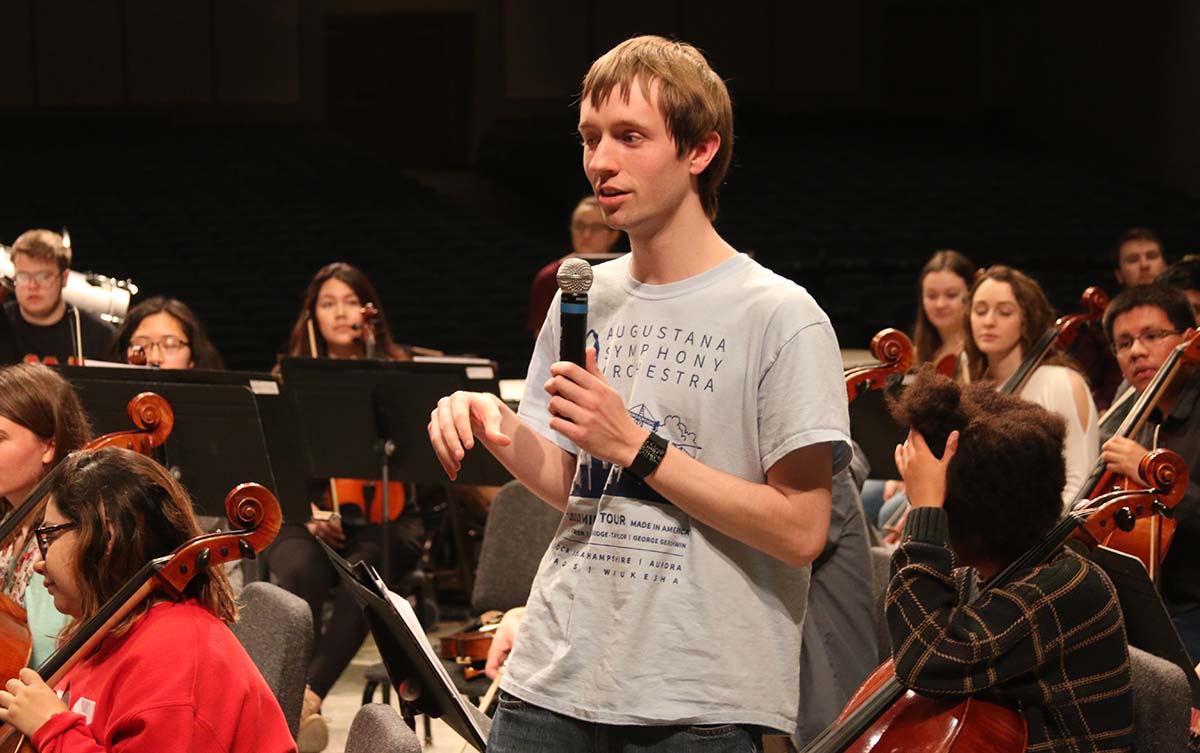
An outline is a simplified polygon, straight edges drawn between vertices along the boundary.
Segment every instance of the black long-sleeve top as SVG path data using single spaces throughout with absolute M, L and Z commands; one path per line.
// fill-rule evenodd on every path
M 1042 753 L 1113 753 L 1132 750 L 1133 718 L 1130 668 L 1124 622 L 1114 588 L 1099 568 L 1073 552 L 1065 551 L 1050 562 L 1023 572 L 1008 584 L 990 589 L 968 604 L 971 571 L 953 568 L 947 541 L 947 517 L 941 508 L 916 508 L 906 523 L 906 538 L 894 555 L 886 608 L 897 678 L 907 687 L 925 695 L 945 697 L 973 696 L 1019 709 L 1028 726 L 1027 751 Z
M 1164 600 L 1173 614 L 1200 604 L 1200 403 L 1200 370 L 1196 372 L 1180 391 L 1169 414 L 1165 418 L 1158 409 L 1154 409 L 1139 435 L 1133 438 L 1146 449 L 1167 448 L 1173 450 L 1183 458 L 1189 468 L 1189 484 L 1184 496 L 1174 509 L 1175 531 L 1174 538 L 1162 564 L 1161 585 Z

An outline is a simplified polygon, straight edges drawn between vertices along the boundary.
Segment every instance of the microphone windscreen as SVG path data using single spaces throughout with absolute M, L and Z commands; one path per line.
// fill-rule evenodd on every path
M 556 279 L 560 290 L 565 293 L 587 293 L 591 286 L 593 281 L 593 273 L 590 264 L 585 260 L 574 256 L 563 261 L 557 270 Z

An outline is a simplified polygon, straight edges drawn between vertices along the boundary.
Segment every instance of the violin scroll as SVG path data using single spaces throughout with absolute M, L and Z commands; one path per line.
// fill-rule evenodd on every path
M 1168 506 L 1172 507 L 1178 503 L 1186 490 L 1189 476 L 1186 463 L 1180 455 L 1168 449 L 1162 448 L 1147 453 L 1139 463 L 1139 474 L 1144 483 L 1153 490 L 1159 491 L 1163 501 L 1172 500 Z
M 894 328 L 887 328 L 877 333 L 873 338 L 870 345 L 871 352 L 882 364 L 894 367 L 901 372 L 907 372 L 912 366 L 915 359 L 915 349 L 909 337 L 903 332 Z
M 127 406 L 127 415 L 137 430 L 115 432 L 98 437 L 87 444 L 84 449 L 94 450 L 110 447 L 119 447 L 132 450 L 144 455 L 149 455 L 153 449 L 162 445 L 170 435 L 174 426 L 174 413 L 168 401 L 158 394 L 151 392 L 143 392 L 131 399 Z
M 226 497 L 225 508 L 230 524 L 239 530 L 209 534 L 192 540 L 172 554 L 164 567 L 159 571 L 158 576 L 164 586 L 173 592 L 175 597 L 181 595 L 191 579 L 202 569 L 240 559 L 253 557 L 274 540 L 282 521 L 282 512 L 276 497 L 266 488 L 254 483 L 243 483 L 233 489 Z
M 915 347 L 907 335 L 901 331 L 893 328 L 887 328 L 876 334 L 872 340 L 870 346 L 872 354 L 881 363 L 845 370 L 844 375 L 847 388 L 848 398 L 851 402 L 862 393 L 871 389 L 881 389 L 887 386 L 889 378 L 894 375 L 907 373 L 915 361 Z
M 1102 318 L 1105 311 L 1109 305 L 1110 299 L 1107 293 L 1101 288 L 1097 286 L 1088 286 L 1081 296 L 1081 302 L 1085 310 L 1091 314 L 1097 319 Z

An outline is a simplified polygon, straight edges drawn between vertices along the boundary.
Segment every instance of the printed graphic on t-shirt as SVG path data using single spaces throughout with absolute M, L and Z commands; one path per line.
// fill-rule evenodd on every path
M 603 364 L 602 371 L 606 379 L 617 382 L 638 377 L 688 388 L 707 393 L 715 393 L 719 371 L 726 360 L 726 338 L 709 333 L 649 322 L 637 324 L 613 324 L 606 329 L 603 350 L 597 350 Z
M 678 583 L 684 569 L 683 561 L 689 544 L 690 524 L 689 518 L 647 484 L 620 466 L 610 464 L 581 452 L 577 460 L 577 470 L 571 493 L 572 497 L 600 502 L 601 498 L 623 501 L 592 512 L 581 512 L 574 505 L 565 514 L 569 529 L 559 535 L 553 546 L 553 564 L 589 575 L 637 580 L 654 583 Z M 667 438 L 673 446 L 695 458 L 701 449 L 695 432 L 688 431 L 686 421 L 679 415 L 666 415 L 659 421 L 653 408 L 643 403 L 628 410 L 638 425 Z

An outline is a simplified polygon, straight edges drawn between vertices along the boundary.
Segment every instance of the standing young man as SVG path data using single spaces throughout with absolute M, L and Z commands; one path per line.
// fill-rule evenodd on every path
M 72 250 L 64 244 L 62 236 L 49 230 L 35 229 L 24 233 L 14 241 L 11 252 L 14 269 L 15 299 L 4 304 L 4 310 L 16 339 L 18 354 L 23 360 L 38 360 L 46 363 L 79 364 L 84 359 L 106 359 L 109 355 L 114 329 L 93 315 L 66 303 L 61 293 L 67 284 Z
M 583 82 L 579 126 L 585 171 L 610 227 L 628 233 L 632 254 L 596 267 L 590 302 L 587 368 L 558 360 L 559 323 L 553 309 L 531 361 L 519 416 L 490 393 L 458 393 L 440 400 L 429 425 L 431 442 L 451 478 L 477 439 L 530 489 L 566 514 L 541 564 L 508 668 L 488 749 L 497 753 L 636 749 L 640 751 L 752 751 L 763 727 L 791 734 L 796 726 L 800 632 L 806 606 L 810 563 L 823 548 L 829 522 L 831 477 L 850 461 L 846 399 L 836 338 L 828 318 L 805 291 L 735 251 L 713 228 L 718 191 L 732 154 L 732 108 L 725 85 L 694 47 L 656 37 L 636 37 L 597 59 Z

